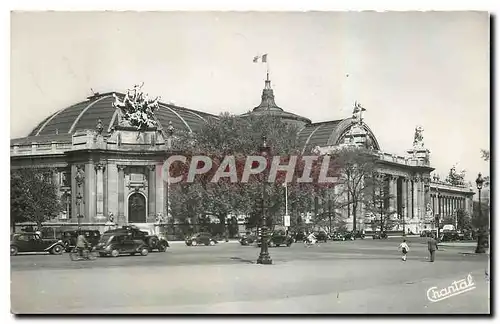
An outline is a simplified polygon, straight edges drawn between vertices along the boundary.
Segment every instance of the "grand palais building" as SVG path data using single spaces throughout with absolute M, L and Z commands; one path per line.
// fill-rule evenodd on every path
M 112 214 L 114 222 L 120 225 L 128 223 L 154 223 L 159 216 L 168 217 L 167 209 L 168 187 L 163 178 L 161 170 L 164 162 L 172 151 L 172 139 L 176 130 L 197 131 L 209 118 L 218 117 L 207 113 L 156 101 L 157 108 L 153 116 L 157 126 L 139 134 L 133 126 L 121 123 L 123 111 L 116 108 L 125 101 L 130 92 L 97 93 L 80 102 L 60 110 L 41 121 L 26 137 L 10 140 L 11 169 L 34 167 L 49 167 L 54 168 L 53 179 L 58 185 L 60 197 L 65 209 L 58 217 L 50 221 L 54 226 L 81 224 L 88 227 L 103 226 Z M 434 169 L 430 159 L 430 152 L 423 143 L 422 128 L 416 127 L 414 139 L 408 137 L 408 149 L 405 157 L 385 152 L 372 131 L 362 118 L 363 107 L 356 105 L 353 114 L 340 120 L 312 122 L 307 117 L 296 115 L 277 106 L 268 76 L 263 90 L 260 104 L 247 114 L 271 114 L 280 116 L 285 121 L 296 123 L 299 127 L 298 137 L 305 153 L 315 150 L 325 153 L 347 143 L 363 145 L 376 151 L 379 156 L 379 171 L 386 175 L 388 190 L 394 198 L 390 200 L 390 206 L 400 217 L 404 217 L 407 228 L 416 233 L 433 227 L 434 215 L 453 216 L 460 207 L 471 213 L 473 192 L 468 185 L 452 185 L 431 175 Z M 356 227 L 370 229 L 362 209 L 358 214 L 359 223 Z M 348 210 L 342 210 L 348 225 L 352 227 L 352 217 Z M 138 95 L 139 87 L 133 91 Z

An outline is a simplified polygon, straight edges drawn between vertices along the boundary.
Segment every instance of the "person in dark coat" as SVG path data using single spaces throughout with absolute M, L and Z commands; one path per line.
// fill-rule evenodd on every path
M 438 245 L 434 235 L 432 233 L 428 241 L 428 248 L 430 255 L 430 262 L 434 262 L 435 256 L 435 251 L 438 250 Z

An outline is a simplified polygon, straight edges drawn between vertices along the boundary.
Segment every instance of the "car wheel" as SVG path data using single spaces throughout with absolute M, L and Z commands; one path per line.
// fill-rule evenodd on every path
M 193 246 L 197 246 L 197 241 L 192 241 L 191 245 Z
M 141 250 L 141 255 L 143 256 L 147 256 L 149 252 L 148 249 L 144 248 Z
M 214 241 L 210 241 L 209 244 L 210 246 L 214 246 L 215 244 L 215 242 Z
M 11 246 L 10 249 L 10 255 L 13 256 L 17 255 L 18 251 L 18 248 L 14 246 Z
M 119 251 L 115 249 L 111 251 L 111 256 L 114 257 L 118 257 L 119 255 Z
M 165 244 L 161 244 L 159 250 L 161 252 L 166 252 L 167 250 L 167 246 Z
M 55 255 L 61 255 L 63 252 L 63 247 L 61 245 L 57 245 L 55 246 L 51 249 L 51 253 Z

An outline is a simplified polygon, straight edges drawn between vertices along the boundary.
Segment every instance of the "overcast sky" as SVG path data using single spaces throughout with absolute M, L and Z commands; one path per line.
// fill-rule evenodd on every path
M 145 82 L 144 90 L 152 96 L 161 96 L 164 102 L 172 101 L 179 105 L 216 114 L 224 111 L 243 113 L 259 104 L 265 76 L 265 65 L 251 62 L 254 55 L 268 53 L 272 83 L 278 105 L 288 111 L 307 117 L 315 122 L 350 117 L 355 99 L 366 108 L 365 121 L 374 132 L 383 150 L 391 153 L 402 154 L 412 146 L 415 125 L 424 127 L 424 142 L 431 152 L 431 164 L 444 176 L 455 162 L 468 171 L 468 180 L 474 180 L 479 171 L 489 175 L 488 164 L 481 160 L 480 149 L 489 147 L 489 18 L 487 13 L 470 12 L 336 13 L 173 13 L 110 13 L 43 13 L 13 13 L 11 19 L 11 137 L 24 137 L 43 119 L 54 112 L 85 99 L 91 92 L 122 91 L 139 82 Z

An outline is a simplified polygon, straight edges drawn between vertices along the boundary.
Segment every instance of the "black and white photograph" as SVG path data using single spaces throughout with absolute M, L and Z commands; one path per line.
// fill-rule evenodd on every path
M 10 14 L 10 221 L 10 302 L 10 312 L 15 315 L 200 314 L 446 315 L 467 314 L 491 315 L 490 141 L 491 123 L 490 56 L 491 14 L 486 11 L 47 11 L 12 10 Z

